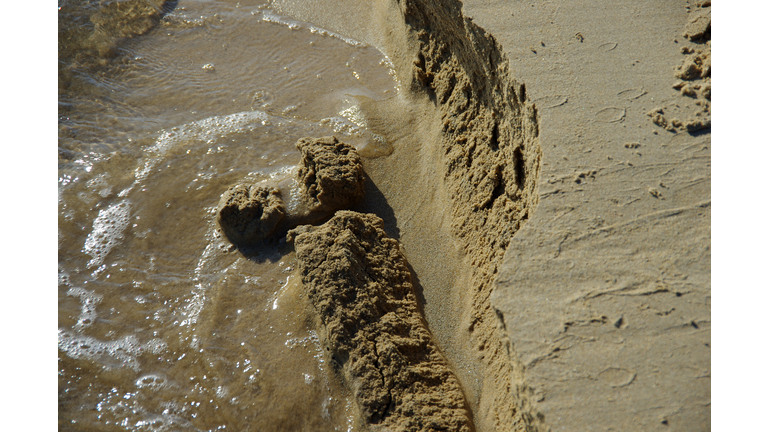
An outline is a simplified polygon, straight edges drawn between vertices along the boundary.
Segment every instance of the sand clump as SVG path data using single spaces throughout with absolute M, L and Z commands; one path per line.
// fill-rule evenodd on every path
M 234 184 L 221 196 L 217 211 L 217 221 L 224 235 L 235 245 L 246 246 L 255 244 L 282 230 L 302 224 L 315 222 L 331 215 L 336 211 L 348 207 L 363 198 L 365 191 L 365 176 L 360 159 L 355 148 L 332 137 L 302 138 L 295 144 L 302 154 L 295 181 L 295 187 L 281 187 L 270 185 Z
M 696 9 L 688 12 L 691 14 L 684 30 L 685 31 L 684 36 L 690 40 L 695 41 L 706 41 L 711 39 L 711 1 L 700 1 L 695 4 Z
M 672 107 L 657 107 L 646 113 L 655 124 L 671 132 L 686 131 L 690 133 L 711 128 L 711 2 L 704 1 L 696 4 L 694 9 L 689 9 L 689 18 L 684 30 L 684 37 L 691 42 L 694 46 L 683 46 L 680 52 L 686 56 L 674 69 L 674 76 L 679 80 L 672 85 L 683 96 L 695 99 L 695 107 L 694 114 L 686 119 L 670 118 L 674 111 Z
M 459 383 L 432 339 L 418 307 L 410 273 L 399 243 L 385 234 L 382 220 L 373 214 L 339 211 L 331 220 L 318 227 L 305 225 L 288 232 L 289 240 L 294 240 L 298 262 L 298 271 L 311 306 L 321 323 L 319 332 L 323 342 L 353 393 L 363 419 L 373 430 L 402 431 L 474 431 L 469 410 Z
M 301 212 L 302 223 L 313 222 L 327 216 L 337 210 L 346 208 L 363 198 L 365 191 L 364 173 L 360 157 L 356 149 L 351 145 L 341 142 L 336 137 L 304 138 L 295 143 L 302 156 L 297 177 L 303 202 Z
M 258 242 L 271 235 L 285 216 L 285 206 L 278 188 L 253 185 L 238 184 L 229 188 L 221 197 L 217 214 L 217 220 L 227 238 L 234 244 L 250 244 Z

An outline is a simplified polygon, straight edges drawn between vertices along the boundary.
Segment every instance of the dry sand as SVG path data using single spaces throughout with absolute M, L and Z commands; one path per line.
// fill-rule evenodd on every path
M 543 166 L 539 183 L 540 203 L 529 223 L 514 237 L 505 257 L 491 302 L 501 313 L 509 336 L 526 368 L 525 380 L 533 390 L 536 404 L 553 430 L 710 430 L 710 308 L 711 296 L 710 271 L 711 166 L 709 130 L 669 132 L 651 122 L 645 113 L 659 106 L 685 123 L 708 118 L 709 78 L 691 80 L 690 84 L 700 86 L 692 96 L 676 88 L 678 66 L 709 51 L 709 43 L 688 41 L 689 22 L 709 13 L 709 7 L 699 10 L 693 2 L 540 2 L 498 8 L 501 2 L 468 1 L 466 12 L 499 39 L 509 54 L 513 76 L 525 82 L 539 109 Z
M 464 8 L 457 1 L 421 1 L 381 2 L 353 13 L 370 26 L 362 28 L 338 22 L 339 6 L 318 0 L 297 6 L 285 1 L 286 12 L 377 45 L 392 61 L 403 89 L 400 99 L 362 104 L 370 129 L 388 138 L 395 148 L 390 156 L 362 161 L 369 178 L 366 200 L 356 209 L 379 214 L 387 234 L 401 242 L 430 331 L 462 384 L 477 430 L 709 430 L 710 417 L 710 75 L 711 63 L 706 24 L 709 4 L 585 1 L 520 3 L 468 1 Z

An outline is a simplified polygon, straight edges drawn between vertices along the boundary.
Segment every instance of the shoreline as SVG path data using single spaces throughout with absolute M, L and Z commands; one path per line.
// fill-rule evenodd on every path
M 626 3 L 595 4 L 582 0 L 511 5 L 500 0 L 371 2 L 371 8 L 328 0 L 282 1 L 291 17 L 322 26 L 337 38 L 354 37 L 376 58 L 375 45 L 388 56 L 379 63 L 397 77 L 396 97 L 375 100 L 351 95 L 322 108 L 326 113 L 351 103 L 363 115 L 370 137 L 387 137 L 389 143 L 369 141 L 362 159 L 367 197 L 349 210 L 379 215 L 378 230 L 397 241 L 405 260 L 391 265 L 409 274 L 413 294 L 404 321 L 426 321 L 410 330 L 448 372 L 454 408 L 453 422 L 468 430 L 616 430 L 709 429 L 711 384 L 711 190 L 711 65 L 708 2 L 653 6 Z M 258 247 L 239 252 L 223 239 L 206 204 L 226 182 L 251 169 L 266 136 L 251 128 L 239 135 L 248 115 L 219 116 L 213 112 L 205 120 L 180 127 L 179 146 L 221 132 L 211 167 L 195 166 L 194 159 L 211 153 L 200 143 L 189 150 L 154 154 L 149 140 L 124 154 L 127 147 L 95 165 L 95 171 L 59 197 L 60 207 L 75 204 L 81 213 L 60 210 L 59 300 L 67 307 L 59 310 L 60 401 L 88 422 L 85 394 L 94 401 L 103 396 L 65 380 L 81 381 L 80 367 L 99 368 L 101 354 L 124 344 L 130 353 L 113 355 L 139 373 L 160 372 L 162 387 L 189 374 L 217 380 L 242 361 L 261 358 L 276 375 L 247 381 L 253 402 L 276 391 L 286 397 L 306 385 L 324 411 L 311 418 L 319 425 L 330 420 L 327 402 L 336 399 L 332 417 L 366 429 L 349 396 L 356 380 L 328 379 L 322 342 L 328 335 L 300 310 L 302 288 L 295 283 L 294 254 L 283 241 L 271 242 L 264 257 Z M 119 322 L 103 319 L 122 312 L 123 326 L 151 309 L 150 296 L 164 305 L 191 302 L 188 307 L 163 307 L 154 339 L 145 344 L 133 334 L 101 341 L 104 326 L 124 332 Z M 303 416 L 283 416 L 295 401 L 276 399 L 273 406 L 252 410 L 229 425 L 250 421 L 247 416 L 299 424 Z M 213 386 L 203 386 L 210 403 L 190 416 L 203 424 L 238 412 L 236 398 L 214 407 Z M 209 80 L 225 74 L 231 58 L 220 51 L 215 64 L 201 53 L 202 74 Z M 369 409 L 370 419 L 382 419 L 392 405 L 401 417 L 412 408 L 381 396 Z M 313 110 L 286 100 L 285 125 L 315 125 L 300 118 Z M 233 15 L 256 28 L 268 17 L 262 6 Z M 116 186 L 133 179 L 137 162 L 135 185 L 151 172 L 153 195 Z M 259 336 L 276 346 L 267 356 L 235 339 Z M 293 367 L 271 362 L 302 340 L 308 351 L 292 357 Z M 151 411 L 158 400 L 147 387 L 133 403 Z M 157 287 L 151 277 L 189 274 L 194 266 L 194 289 L 183 276 Z M 144 379 L 119 380 L 115 372 L 105 375 L 128 393 Z M 137 294 L 134 299 L 105 295 L 113 285 Z M 245 27 L 221 26 L 218 42 L 230 34 L 246 34 Z M 207 125 L 231 118 L 240 118 L 227 129 L 207 130 Z M 178 342 L 172 316 L 188 316 Z M 212 172 L 190 196 L 186 194 L 201 171 Z M 271 320 L 281 320 L 272 337 L 260 333 Z M 304 373 L 294 385 L 281 380 L 300 368 Z M 415 390 L 407 395 L 435 402 L 435 396 Z M 247 297 L 254 304 L 243 316 L 237 306 Z M 157 252 L 167 269 L 152 273 Z M 253 102 L 272 104 L 266 94 L 255 92 Z M 93 257 L 83 273 L 77 264 L 86 254 Z M 269 141 L 276 148 L 282 133 L 278 126 Z M 174 224 L 192 235 L 175 238 Z M 167 400 L 186 397 L 184 391 L 167 393 Z M 62 238 L 76 247 L 61 254 Z M 281 68 L 288 86 L 292 81 L 288 65 Z M 234 343 L 227 351 L 216 351 L 225 340 Z M 213 162 L 233 169 L 217 174 Z M 151 268 L 148 274 L 135 273 L 142 263 Z M 307 135 L 330 125 L 320 121 Z M 251 171 L 244 182 L 265 176 Z M 221 368 L 209 361 L 221 354 Z M 311 96 L 294 89 L 292 97 Z M 393 345 L 411 346 L 396 337 Z M 275 162 L 264 153 L 264 165 Z

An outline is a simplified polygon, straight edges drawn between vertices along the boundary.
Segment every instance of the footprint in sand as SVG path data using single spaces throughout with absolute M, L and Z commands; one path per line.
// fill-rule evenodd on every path
M 632 88 L 624 90 L 618 93 L 617 96 L 623 99 L 630 100 L 634 100 L 639 98 L 643 96 L 648 93 L 641 87 L 636 88 Z
M 561 106 L 568 102 L 568 97 L 564 95 L 552 95 L 539 98 L 533 101 L 539 108 L 553 108 Z
M 613 123 L 623 121 L 626 115 L 626 109 L 622 108 L 612 107 L 609 107 L 602 109 L 595 114 L 595 120 L 599 122 L 609 123 Z
M 636 372 L 624 368 L 610 367 L 598 373 L 598 378 L 609 385 L 614 388 L 624 387 L 630 385 L 635 379 L 637 375 Z

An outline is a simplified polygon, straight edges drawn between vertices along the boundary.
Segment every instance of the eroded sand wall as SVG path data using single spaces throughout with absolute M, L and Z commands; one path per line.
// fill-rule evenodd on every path
M 516 424 L 518 429 L 532 425 L 537 420 L 528 414 L 524 399 L 519 393 L 522 385 L 522 371 L 513 366 L 516 356 L 503 335 L 489 301 L 493 280 L 510 239 L 525 221 L 537 203 L 536 184 L 540 161 L 537 115 L 533 105 L 526 102 L 524 85 L 516 83 L 509 77 L 507 61 L 495 39 L 462 15 L 459 2 L 437 5 L 426 2 L 405 2 L 403 10 L 406 23 L 418 39 L 418 50 L 412 65 L 410 86 L 414 94 L 424 92 L 434 105 L 442 123 L 442 129 L 436 145 L 441 155 L 440 165 L 450 213 L 450 229 L 464 255 L 460 275 L 454 283 L 461 306 L 462 332 L 469 355 L 481 359 L 479 397 L 476 414 L 480 427 L 496 430 L 507 430 Z

